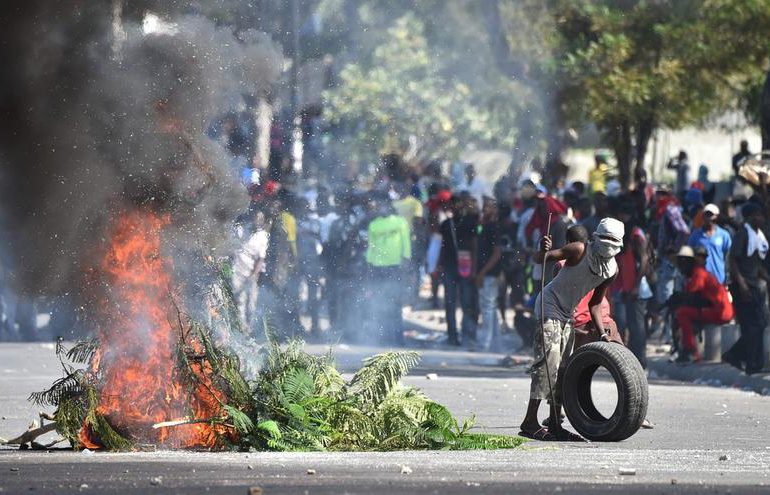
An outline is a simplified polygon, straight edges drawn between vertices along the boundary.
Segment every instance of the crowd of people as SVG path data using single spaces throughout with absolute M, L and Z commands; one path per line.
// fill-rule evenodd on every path
M 680 362 L 699 362 L 699 333 L 737 319 L 741 337 L 722 359 L 750 374 L 765 368 L 764 336 L 769 322 L 766 262 L 769 197 L 766 187 L 752 185 L 737 176 L 742 161 L 752 156 L 745 141 L 732 162 L 735 174 L 727 195 L 708 179 L 708 167 L 701 165 L 695 178 L 684 150 L 667 165 L 677 173 L 673 186 L 649 183 L 643 169 L 636 172 L 632 187 L 624 191 L 614 179 L 606 156 L 598 152 L 585 180 L 548 188 L 540 181 L 536 165 L 507 173 L 492 185 L 479 176 L 473 164 L 449 164 L 439 161 L 407 165 L 397 154 L 384 155 L 373 173 L 350 179 L 318 180 L 294 171 L 288 159 L 264 170 L 252 166 L 254 150 L 230 137 L 246 126 L 235 114 L 210 131 L 211 138 L 223 140 L 251 199 L 249 208 L 236 219 L 234 233 L 238 248 L 230 257 L 232 288 L 243 320 L 256 335 L 267 320 L 280 334 L 327 341 L 397 345 L 404 344 L 403 307 L 441 309 L 445 311 L 446 344 L 474 350 L 508 352 L 531 348 L 538 323 L 537 295 L 561 267 L 556 259 L 541 260 L 541 239 L 547 234 L 554 249 L 575 242 L 590 243 L 604 219 L 615 218 L 625 227 L 616 261 L 618 268 L 602 305 L 608 324 L 601 331 L 628 346 L 645 367 L 647 340 L 652 337 L 671 344 L 673 357 Z M 19 333 L 20 321 L 33 329 L 35 317 L 30 305 L 3 294 L 3 334 Z M 591 332 L 585 299 L 571 321 L 583 337 Z M 732 184 L 740 184 L 748 194 L 733 194 Z
M 687 153 L 681 152 L 668 166 L 677 172 L 674 187 L 648 183 L 644 170 L 636 173 L 633 187 L 624 192 L 612 177 L 606 156 L 598 154 L 585 182 L 577 181 L 548 190 L 534 174 L 519 176 L 505 175 L 492 185 L 479 177 L 473 164 L 463 164 L 462 174 L 444 175 L 442 163 L 435 160 L 420 167 L 407 167 L 396 154 L 383 157 L 377 175 L 368 182 L 349 182 L 332 189 L 308 180 L 302 188 L 294 181 L 258 181 L 250 186 L 252 201 L 249 211 L 237 221 L 242 248 L 234 257 L 234 286 L 245 320 L 254 323 L 266 316 L 287 335 L 306 334 L 321 338 L 321 313 L 328 315 L 330 330 L 348 342 L 403 344 L 402 306 L 425 304 L 445 310 L 446 344 L 476 350 L 515 351 L 502 347 L 501 334 L 512 333 L 520 339 L 522 348 L 531 348 L 537 323 L 535 302 L 542 287 L 555 276 L 556 260 L 537 261 L 541 239 L 548 232 L 552 246 L 566 245 L 569 236 L 589 242 L 604 218 L 616 218 L 626 229 L 616 259 L 618 271 L 607 291 L 606 312 L 611 316 L 613 337 L 625 343 L 645 367 L 647 342 L 651 336 L 671 344 L 677 362 L 698 362 L 701 358 L 697 343 L 698 333 L 737 318 L 742 336 L 722 359 L 753 374 L 764 367 L 763 338 L 769 319 L 765 263 L 768 196 L 763 188 L 755 186 L 753 194 L 718 197 L 715 185 L 708 180 L 708 168 L 701 165 L 696 180 L 691 180 Z M 419 301 L 420 286 L 430 280 L 431 290 L 429 301 Z M 750 155 L 744 143 L 735 164 Z M 310 324 L 302 325 L 301 315 L 307 315 Z

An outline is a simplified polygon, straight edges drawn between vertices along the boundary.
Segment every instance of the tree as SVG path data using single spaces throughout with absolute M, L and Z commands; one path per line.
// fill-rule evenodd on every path
M 768 53 L 768 44 L 761 32 L 762 20 L 770 17 L 770 2 L 759 0 L 746 2 L 735 0 L 661 0 L 656 2 L 626 0 L 621 2 L 589 1 L 563 3 L 563 21 L 558 24 L 565 55 L 561 62 L 571 90 L 570 109 L 573 115 L 596 124 L 615 151 L 622 186 L 629 187 L 632 171 L 642 169 L 649 140 L 656 128 L 663 127 L 675 129 L 688 125 L 697 125 L 735 105 L 757 67 L 762 67 Z
M 509 119 L 500 117 L 500 110 L 509 111 L 518 105 L 499 92 L 493 96 L 503 101 L 494 102 L 479 96 L 478 88 L 471 88 L 461 77 L 451 74 L 447 67 L 452 58 L 437 57 L 428 42 L 425 23 L 412 12 L 407 12 L 388 28 L 382 41 L 373 51 L 370 58 L 363 56 L 343 68 L 340 74 L 340 84 L 326 93 L 326 116 L 332 123 L 343 127 L 352 137 L 345 145 L 357 158 L 371 158 L 379 152 L 384 143 L 395 140 L 401 149 L 408 149 L 413 157 L 427 157 L 442 156 L 455 159 L 468 144 L 495 144 L 512 147 L 515 131 L 509 124 Z

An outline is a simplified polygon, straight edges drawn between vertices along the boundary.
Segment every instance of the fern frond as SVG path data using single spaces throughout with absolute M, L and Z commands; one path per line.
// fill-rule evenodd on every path
M 451 448 L 454 450 L 485 450 L 512 449 L 520 446 L 527 440 L 521 437 L 515 436 L 500 435 L 477 433 L 466 433 L 458 437 Z
M 420 359 L 419 353 L 411 351 L 403 352 L 388 352 L 376 355 L 364 360 L 364 366 L 356 372 L 349 385 L 350 393 L 359 399 L 365 407 L 376 407 L 383 401 L 403 376 L 407 374 L 410 369 L 417 365 Z
M 229 405 L 224 405 L 223 409 L 226 415 L 228 416 L 236 430 L 240 435 L 245 436 L 251 433 L 254 429 L 254 424 L 249 416 L 243 412 Z
M 306 400 L 315 393 L 315 383 L 312 377 L 306 370 L 300 368 L 296 368 L 288 371 L 282 380 L 281 387 L 283 398 L 287 403 L 291 403 L 298 404 Z

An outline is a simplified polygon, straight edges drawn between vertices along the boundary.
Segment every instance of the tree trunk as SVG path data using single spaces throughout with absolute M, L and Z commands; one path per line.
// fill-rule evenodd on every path
M 635 131 L 635 154 L 634 181 L 644 169 L 644 163 L 648 146 L 655 128 L 654 120 L 652 116 L 641 119 L 637 123 Z
M 760 123 L 762 139 L 762 150 L 766 150 L 770 149 L 770 71 L 768 71 L 765 82 L 760 102 Z
M 544 130 L 546 142 L 545 176 L 542 181 L 550 188 L 554 187 L 562 178 L 566 176 L 567 168 L 562 159 L 562 154 L 565 147 L 565 134 L 561 125 L 563 118 L 558 102 L 559 98 L 558 94 L 553 97 L 549 97 L 544 91 L 541 96 L 544 115 Z
M 623 191 L 627 191 L 630 185 L 632 162 L 632 144 L 631 135 L 632 137 L 631 127 L 628 121 L 623 121 L 616 124 L 609 134 L 617 162 L 619 176 L 618 178 Z

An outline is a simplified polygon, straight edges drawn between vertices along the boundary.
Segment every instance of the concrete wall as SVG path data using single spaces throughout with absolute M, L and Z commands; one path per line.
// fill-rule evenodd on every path
M 703 163 L 709 167 L 709 179 L 713 182 L 729 179 L 732 174 L 731 161 L 733 155 L 738 151 L 740 140 L 747 139 L 751 152 L 759 152 L 761 148 L 761 136 L 758 128 L 750 127 L 736 131 L 731 131 L 717 126 L 709 129 L 687 128 L 678 131 L 666 130 L 659 130 L 649 146 L 644 165 L 652 182 L 673 182 L 676 173 L 665 168 L 668 161 L 682 150 L 687 152 L 690 160 L 692 181 L 697 178 L 698 167 Z M 588 172 L 593 165 L 594 150 L 575 149 L 565 152 L 565 161 L 570 167 L 567 180 L 587 181 Z

